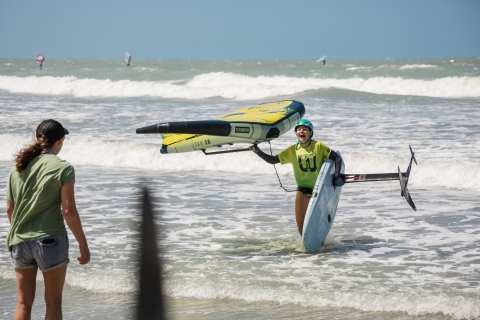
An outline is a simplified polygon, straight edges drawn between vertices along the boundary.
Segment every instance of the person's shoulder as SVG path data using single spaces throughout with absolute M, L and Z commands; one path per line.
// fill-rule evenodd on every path
M 313 143 L 315 143 L 315 145 L 322 146 L 326 146 L 326 145 L 323 141 L 317 140 L 312 140 Z
M 298 145 L 294 144 L 292 145 L 291 145 L 284 150 L 284 152 L 295 153 L 296 151 L 296 146 Z
M 9 175 L 9 180 L 10 180 L 15 177 L 19 175 L 19 173 L 16 168 L 16 166 L 17 165 L 13 164 L 10 170 Z
M 58 166 L 62 168 L 74 167 L 67 161 L 62 159 L 55 155 L 47 155 L 42 157 L 44 161 L 50 164 Z
M 69 168 L 73 169 L 73 165 L 71 164 L 67 161 L 57 157 L 59 164 L 64 168 Z
M 286 148 L 277 155 L 280 158 L 278 159 L 283 159 L 288 158 L 292 156 L 292 154 L 295 154 L 295 145 L 292 145 Z
M 328 153 L 329 151 L 330 153 L 330 149 L 324 142 L 316 140 L 312 140 L 312 142 L 314 146 L 315 149 L 320 149 L 318 150 L 325 149 L 326 149 Z

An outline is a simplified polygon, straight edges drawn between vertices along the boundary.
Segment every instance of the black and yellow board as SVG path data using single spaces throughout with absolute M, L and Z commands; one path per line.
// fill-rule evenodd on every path
M 163 140 L 160 151 L 162 154 L 187 152 L 199 150 L 205 151 L 206 149 L 239 143 L 256 144 L 269 141 L 280 136 L 295 127 L 296 122 L 305 115 L 305 107 L 301 102 L 290 100 L 267 103 L 239 109 L 218 117 L 213 120 L 188 121 L 160 123 L 136 129 L 136 133 L 143 134 L 160 133 Z

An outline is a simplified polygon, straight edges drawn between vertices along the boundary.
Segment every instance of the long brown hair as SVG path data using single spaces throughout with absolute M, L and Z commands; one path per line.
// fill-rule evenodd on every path
M 42 150 L 45 148 L 52 148 L 53 143 L 48 142 L 48 137 L 41 135 L 34 143 L 27 147 L 19 151 L 19 153 L 14 156 L 16 165 L 16 171 L 20 172 L 23 171 L 34 158 L 41 154 Z
M 16 164 L 16 171 L 20 172 L 23 171 L 34 158 L 41 154 L 42 150 L 45 148 L 51 148 L 55 143 L 57 141 L 62 138 L 67 134 L 69 134 L 68 130 L 61 125 L 58 121 L 52 119 L 48 119 L 41 122 L 38 126 L 36 130 L 36 141 L 29 146 L 21 150 L 18 154 L 14 156 Z

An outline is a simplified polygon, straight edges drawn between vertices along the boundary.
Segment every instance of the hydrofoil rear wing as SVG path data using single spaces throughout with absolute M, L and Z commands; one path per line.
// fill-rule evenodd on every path
M 402 172 L 398 166 L 398 173 L 388 173 L 366 174 L 344 174 L 343 177 L 345 183 L 366 182 L 376 181 L 380 181 L 399 180 L 401 189 L 401 196 L 405 198 L 408 203 L 412 208 L 415 212 L 417 210 L 415 205 L 410 195 L 407 187 L 410 174 L 413 160 L 417 166 L 418 165 L 413 151 L 410 145 L 411 157 L 410 162 L 408 168 L 406 172 Z

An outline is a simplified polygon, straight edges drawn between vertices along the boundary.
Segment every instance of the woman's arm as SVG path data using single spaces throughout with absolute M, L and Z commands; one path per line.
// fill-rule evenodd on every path
M 7 200 L 7 207 L 6 205 L 7 212 L 7 216 L 10 223 L 11 223 L 12 215 L 14 210 L 14 206 L 11 202 Z
M 76 207 L 74 191 L 74 182 L 71 182 L 64 185 L 61 190 L 61 196 L 63 215 L 68 226 L 74 235 L 76 239 L 79 244 L 80 252 L 80 256 L 77 260 L 82 264 L 87 264 L 90 260 L 90 253 L 85 235 L 82 226 L 80 218 Z
M 338 178 L 339 174 L 340 174 L 341 166 L 342 159 L 341 158 L 334 150 L 331 150 L 329 157 L 329 159 L 333 160 L 335 164 L 335 178 Z
M 331 150 L 329 157 L 329 159 L 333 160 L 335 164 L 335 166 L 334 177 L 333 182 L 335 186 L 342 186 L 344 183 L 344 181 L 341 173 L 340 173 L 342 161 L 342 159 L 335 151 Z
M 249 148 L 261 158 L 265 161 L 270 164 L 275 164 L 280 163 L 280 161 L 277 154 L 276 156 L 269 155 L 260 150 L 257 145 L 254 145 Z

